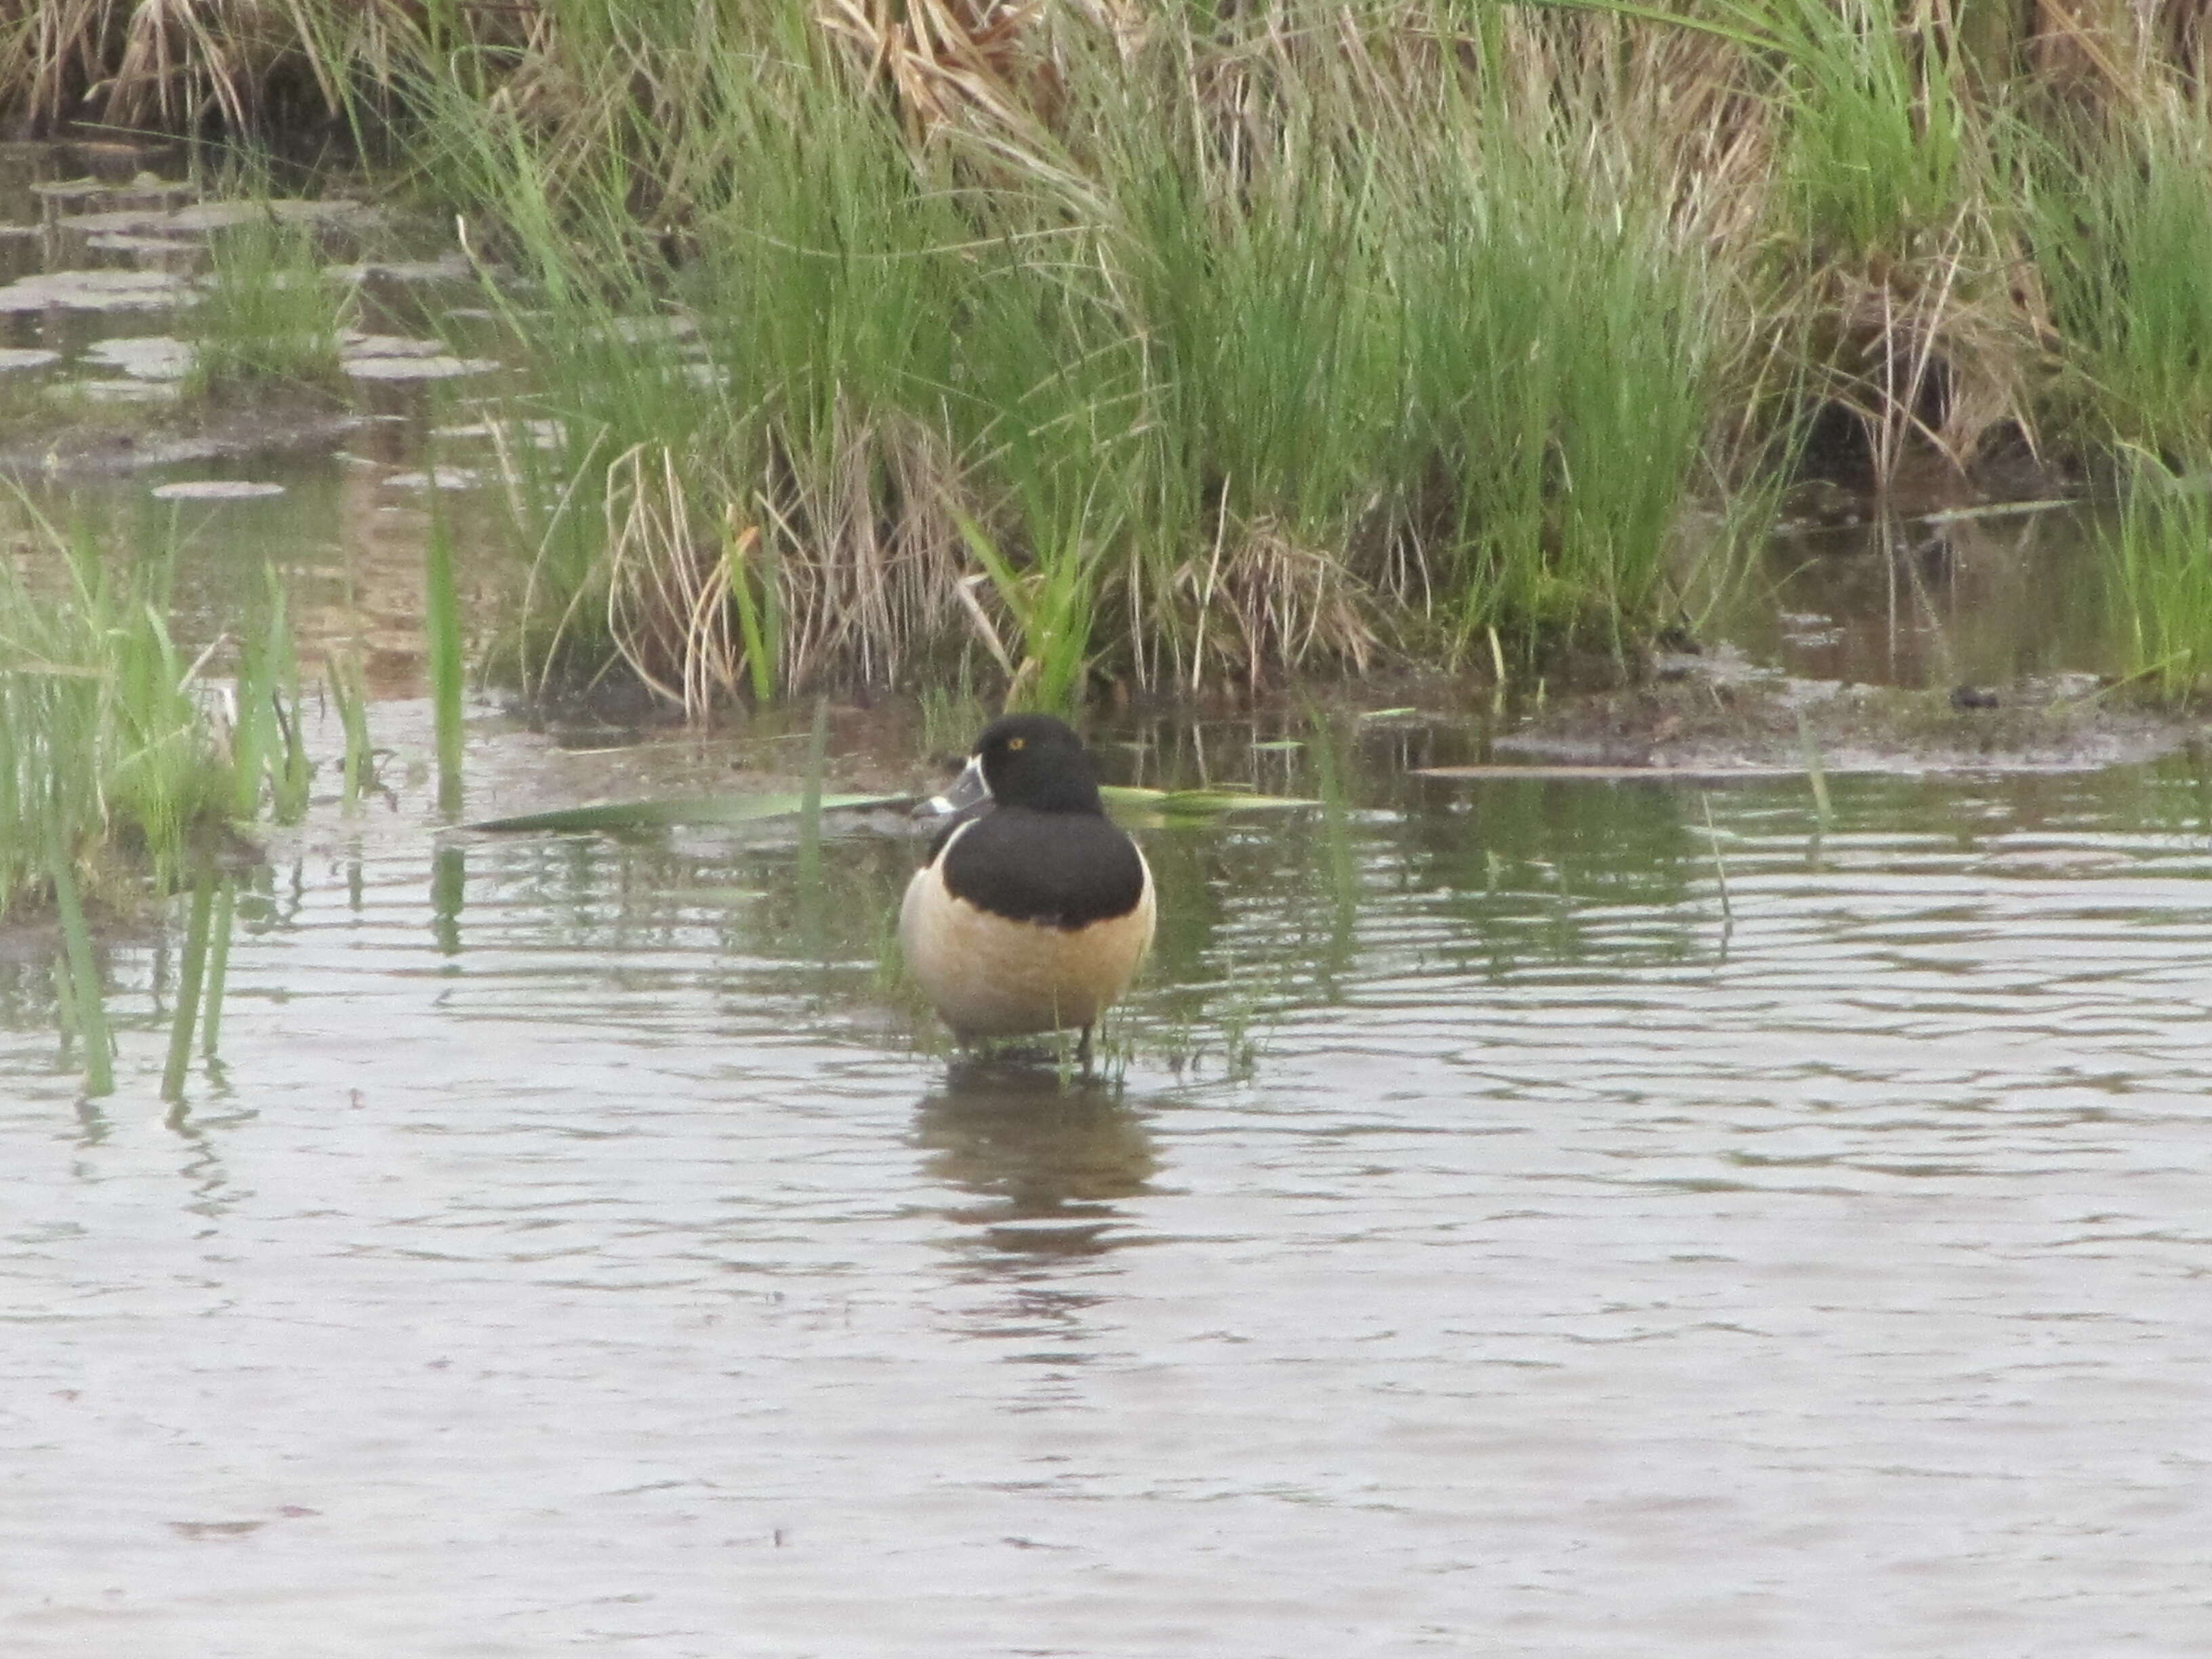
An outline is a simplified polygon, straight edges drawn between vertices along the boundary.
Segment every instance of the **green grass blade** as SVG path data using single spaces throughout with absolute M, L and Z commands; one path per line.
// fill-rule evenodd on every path
M 218 1053 L 221 1021 L 227 978 L 228 959 L 234 923 L 235 879 L 225 878 L 219 883 L 211 927 L 209 963 L 201 1021 L 203 1054 L 211 1060 Z
M 432 489 L 430 528 L 425 544 L 425 629 L 435 735 L 440 811 L 450 814 L 459 811 L 462 799 L 464 662 L 459 607 L 455 581 L 452 540 L 438 490 Z M 428 464 L 434 468 L 434 455 Z
M 167 1063 L 161 1090 L 161 1099 L 181 1104 L 191 1049 L 191 1041 L 198 1015 L 209 950 L 209 938 L 215 879 L 210 867 L 204 866 L 193 885 Z

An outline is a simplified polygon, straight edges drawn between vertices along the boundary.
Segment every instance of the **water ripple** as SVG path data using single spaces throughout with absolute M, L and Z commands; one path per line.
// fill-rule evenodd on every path
M 153 950 L 112 951 L 120 1091 L 77 1109 L 38 969 L 0 966 L 0 1317 L 14 1333 L 1 1546 L 20 1585 L 8 1650 L 532 1656 L 579 1644 L 655 1655 L 1620 1654 L 1867 1655 L 2192 1655 L 2203 1650 L 2212 1192 L 2212 854 L 2181 775 L 1948 782 L 1837 780 L 1827 826 L 1794 787 L 1715 793 L 1711 839 L 1694 796 L 1484 785 L 1421 807 L 1152 834 L 1168 925 L 1126 1025 L 1127 1088 L 1067 1095 L 1048 1073 L 951 1072 L 886 968 L 885 927 L 910 852 L 865 836 L 830 843 L 813 887 L 788 846 L 472 843 L 453 853 L 387 835 L 355 857 L 304 859 L 241 901 L 220 1067 L 173 1118 L 152 1098 L 164 1046 Z

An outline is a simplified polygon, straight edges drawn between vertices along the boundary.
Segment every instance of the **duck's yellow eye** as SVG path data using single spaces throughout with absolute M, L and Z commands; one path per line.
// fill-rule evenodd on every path
M 1010 751 L 1018 750 L 1024 748 L 1025 744 L 1025 738 L 1019 737 L 1013 737 L 1007 740 L 1007 747 Z

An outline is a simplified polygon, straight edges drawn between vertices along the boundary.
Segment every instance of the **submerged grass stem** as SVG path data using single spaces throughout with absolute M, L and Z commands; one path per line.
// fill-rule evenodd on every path
M 167 1061 L 161 1090 L 161 1098 L 173 1104 L 182 1103 L 195 1030 L 199 1015 L 209 954 L 210 929 L 216 879 L 211 867 L 203 866 L 194 882 L 190 897 L 188 921 L 181 953 L 179 983 Z

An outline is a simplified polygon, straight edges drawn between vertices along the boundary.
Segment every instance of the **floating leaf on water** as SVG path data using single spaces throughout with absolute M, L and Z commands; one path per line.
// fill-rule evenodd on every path
M 150 219 L 150 226 L 178 234 L 196 236 L 246 225 L 272 222 L 292 224 L 342 222 L 359 226 L 373 222 L 382 216 L 375 208 L 351 199 L 278 198 L 267 199 L 233 198 L 194 202 Z
M 473 830 L 496 832 L 621 832 L 686 825 L 732 825 L 800 815 L 805 803 L 801 793 L 715 795 L 672 799 L 597 803 L 478 822 L 464 826 Z M 823 794 L 819 801 L 822 811 L 845 811 L 909 805 L 915 798 L 910 795 L 860 794 Z
M 23 277 L 0 287 L 0 313 L 40 312 L 56 308 L 102 312 L 133 309 L 162 309 L 189 303 L 198 297 L 185 278 L 168 271 L 93 270 L 51 272 Z
M 540 448 L 556 448 L 566 441 L 566 428 L 557 420 L 506 421 L 483 419 L 471 422 L 434 428 L 432 436 L 442 441 L 480 440 L 504 436 L 529 442 Z
M 1404 706 L 1362 712 L 1356 717 L 1362 720 L 1376 720 L 1404 718 L 1417 715 L 1419 712 L 1416 707 Z
M 163 500 L 222 501 L 264 498 L 285 494 L 284 486 L 270 482 L 239 480 L 186 480 L 161 484 L 150 492 L 155 498 Z
M 385 488 L 420 491 L 433 488 L 448 491 L 475 488 L 481 481 L 480 474 L 473 469 L 440 465 L 431 471 L 422 471 L 391 475 L 381 481 Z
M 496 362 L 484 359 L 466 359 L 442 355 L 401 357 L 389 356 L 346 357 L 342 365 L 344 373 L 356 379 L 390 381 L 450 378 L 485 373 L 500 367 Z
M 0 348 L 0 372 L 40 368 L 59 361 L 61 354 L 54 350 L 29 348 Z
M 374 280 L 401 283 L 412 283 L 466 279 L 474 274 L 466 257 L 454 250 L 433 260 L 395 261 L 373 261 L 326 268 L 326 274 L 334 280 L 354 283 Z
M 431 358 L 445 354 L 445 343 L 436 338 L 384 334 L 367 334 L 349 329 L 342 334 L 340 343 L 343 355 L 349 358 Z
M 183 379 L 191 366 L 191 348 L 186 342 L 169 336 L 138 336 L 113 338 L 96 343 L 84 352 L 85 360 L 120 370 L 135 380 L 161 381 Z
M 101 239 L 130 238 L 164 242 L 172 246 L 186 246 L 197 240 L 198 233 L 187 228 L 179 228 L 170 210 L 160 208 L 138 207 L 103 210 L 64 216 L 58 221 L 58 228 L 83 234 L 90 246 L 97 246 Z
M 116 403 L 147 403 L 173 401 L 179 397 L 179 382 L 166 380 L 137 380 L 127 379 L 103 379 L 54 383 L 56 386 L 64 386 L 82 398 L 90 401 Z
M 1318 800 L 1262 793 L 1257 791 L 1221 787 L 1168 790 L 1112 785 L 1101 787 L 1101 794 L 1109 807 L 1127 814 L 1155 815 L 1160 817 L 1209 817 L 1238 811 L 1311 808 L 1321 804 Z

